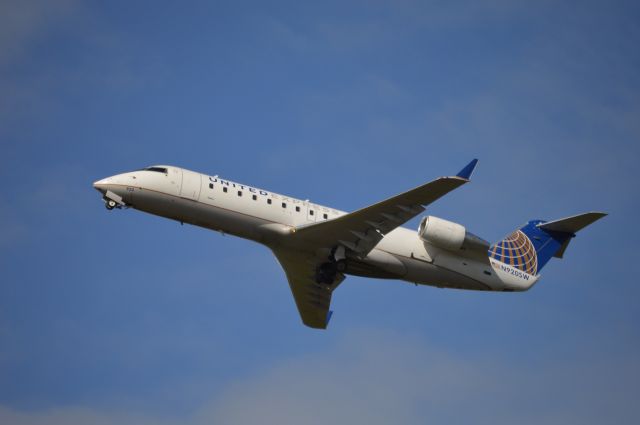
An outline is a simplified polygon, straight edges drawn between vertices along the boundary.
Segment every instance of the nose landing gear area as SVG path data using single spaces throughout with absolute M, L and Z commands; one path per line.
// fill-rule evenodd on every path
M 118 206 L 118 204 L 114 201 L 110 199 L 104 199 L 105 203 L 105 207 L 109 210 L 111 210 Z
M 107 210 L 112 210 L 115 208 L 122 209 L 120 208 L 127 207 L 120 196 L 110 191 L 108 191 L 104 194 L 103 199 Z

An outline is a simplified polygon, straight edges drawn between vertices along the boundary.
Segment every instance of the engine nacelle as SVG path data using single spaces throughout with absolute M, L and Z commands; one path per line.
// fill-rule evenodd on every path
M 440 248 L 452 251 L 463 250 L 483 251 L 486 252 L 490 246 L 488 242 L 467 231 L 462 225 L 432 216 L 425 216 L 422 220 L 419 227 L 418 234 L 422 240 Z

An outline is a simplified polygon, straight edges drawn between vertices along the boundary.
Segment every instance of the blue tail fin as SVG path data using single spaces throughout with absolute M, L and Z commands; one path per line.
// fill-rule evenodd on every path
M 606 215 L 607 214 L 591 212 L 563 219 L 547 222 L 540 220 L 533 220 L 490 247 L 489 253 L 490 257 L 532 275 L 536 276 L 553 256 L 561 258 L 570 241 L 574 237 L 576 232 Z

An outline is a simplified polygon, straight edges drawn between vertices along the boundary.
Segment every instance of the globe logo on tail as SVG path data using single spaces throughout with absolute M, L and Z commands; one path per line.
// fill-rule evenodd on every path
M 528 237 L 521 230 L 516 230 L 504 239 L 492 246 L 489 252 L 489 256 L 496 260 L 509 265 L 531 275 L 536 275 L 537 269 L 537 256 L 535 248 Z

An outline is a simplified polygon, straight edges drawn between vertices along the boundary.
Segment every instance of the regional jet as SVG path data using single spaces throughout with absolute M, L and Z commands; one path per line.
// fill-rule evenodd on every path
M 348 275 L 401 280 L 435 287 L 487 291 L 527 291 L 539 280 L 540 271 L 552 257 L 562 258 L 569 243 L 578 231 L 606 215 L 600 212 L 589 212 L 553 221 L 531 220 L 498 242 L 491 244 L 470 232 L 462 225 L 433 216 L 423 216 L 416 232 L 400 226 L 423 212 L 428 205 L 468 182 L 477 163 L 475 158 L 456 175 L 437 179 L 377 203 L 349 213 L 251 186 L 169 165 L 157 165 L 105 178 L 94 183 L 93 187 L 100 192 L 108 210 L 130 208 L 258 242 L 270 248 L 284 270 L 303 324 L 313 328 L 325 329 L 331 317 L 330 303 L 333 293 Z

